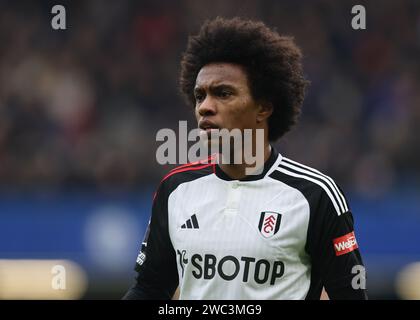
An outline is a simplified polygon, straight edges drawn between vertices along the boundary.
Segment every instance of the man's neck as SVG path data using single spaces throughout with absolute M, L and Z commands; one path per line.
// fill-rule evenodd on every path
M 236 180 L 238 179 L 242 179 L 246 177 L 246 168 L 253 167 L 256 165 L 254 164 L 248 164 L 244 163 L 240 164 L 226 164 L 220 163 L 219 166 L 223 172 L 231 178 Z M 264 165 L 270 156 L 271 152 L 271 147 L 269 143 L 267 142 L 264 146 Z M 244 157 L 241 158 L 244 159 Z

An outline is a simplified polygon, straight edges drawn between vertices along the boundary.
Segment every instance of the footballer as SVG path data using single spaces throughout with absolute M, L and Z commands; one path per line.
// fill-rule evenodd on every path
M 304 78 L 300 50 L 291 38 L 280 35 L 261 22 L 245 20 L 238 18 L 226 19 L 220 17 L 204 23 L 197 35 L 191 37 L 181 62 L 180 89 L 193 108 L 199 128 L 206 132 L 218 129 L 264 130 L 264 165 L 258 174 L 246 174 L 247 163 L 192 163 L 174 169 L 165 176 L 157 189 L 153 202 L 151 218 L 136 264 L 137 277 L 135 283 L 125 295 L 123 299 L 171 299 L 179 287 L 179 299 L 319 299 L 324 287 L 330 299 L 367 299 L 366 287 L 355 281 L 355 270 L 363 270 L 363 262 L 356 239 L 352 214 L 348 201 L 335 181 L 317 170 L 292 160 L 277 151 L 273 146 L 296 122 L 301 111 L 307 82 Z

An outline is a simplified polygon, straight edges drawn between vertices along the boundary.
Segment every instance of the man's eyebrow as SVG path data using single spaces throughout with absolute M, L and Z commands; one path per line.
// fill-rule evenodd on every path
M 194 95 L 198 94 L 203 92 L 204 89 L 202 87 L 196 86 L 193 91 Z
M 208 86 L 211 89 L 209 90 L 226 89 L 231 89 L 235 90 L 238 88 L 234 85 L 229 83 L 218 83 L 216 84 L 212 84 Z M 204 90 L 203 89 L 207 86 L 203 85 L 205 86 L 200 85 L 196 85 L 194 89 L 194 91 Z
M 220 84 L 216 84 L 218 85 L 211 86 L 211 89 L 236 89 L 236 87 L 235 86 L 231 84 L 222 83 Z

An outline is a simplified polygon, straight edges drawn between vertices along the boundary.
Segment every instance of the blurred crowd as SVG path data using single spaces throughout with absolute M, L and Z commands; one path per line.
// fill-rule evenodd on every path
M 260 1 L 256 0 L 230 1 L 217 0 L 147 1 L 89 1 L 62 1 L 66 9 L 67 30 L 52 30 L 51 25 L 53 2 L 0 1 L 0 189 L 21 190 L 83 188 L 99 190 L 108 188 L 120 190 L 155 186 L 168 168 L 160 166 L 155 159 L 157 131 L 162 128 L 178 128 L 178 120 L 188 120 L 194 128 L 192 110 L 185 104 L 178 91 L 179 61 L 190 33 L 196 33 L 204 20 L 218 15 L 227 17 L 238 16 L 260 19 L 283 34 L 292 35 L 303 51 L 305 73 L 311 82 L 305 102 L 300 124 L 277 144 L 279 150 L 289 157 L 317 168 L 334 177 L 345 189 L 371 196 L 382 195 L 395 188 L 418 186 L 420 179 L 420 135 L 416 131 L 420 125 L 420 0 L 358 1 L 367 8 L 367 30 L 353 30 L 351 25 L 353 1 Z

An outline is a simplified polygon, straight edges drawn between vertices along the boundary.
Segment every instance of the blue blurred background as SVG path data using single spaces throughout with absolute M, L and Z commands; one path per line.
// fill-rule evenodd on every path
M 190 33 L 196 33 L 204 20 L 219 15 L 228 17 L 237 16 L 260 19 L 281 33 L 292 35 L 303 51 L 305 73 L 311 82 L 305 102 L 300 124 L 276 145 L 280 152 L 296 160 L 315 167 L 331 176 L 341 185 L 348 197 L 355 219 L 358 239 L 368 271 L 368 288 L 371 298 L 409 298 L 398 285 L 398 280 L 407 266 L 420 260 L 420 136 L 417 132 L 420 122 L 420 0 L 382 1 L 221 1 L 102 1 L 62 1 L 67 13 L 67 30 L 51 29 L 51 8 L 56 3 L 48 1 L 0 1 L 0 259 L 66 259 L 76 262 L 87 275 L 88 285 L 80 298 L 120 298 L 134 279 L 133 267 L 149 217 L 152 195 L 161 178 L 171 167 L 160 166 L 155 159 L 157 131 L 162 128 L 178 129 L 178 120 L 188 120 L 190 129 L 194 127 L 193 115 L 178 93 L 179 60 Z M 356 31 L 351 28 L 351 7 L 357 4 L 365 5 L 367 15 L 367 29 Z

